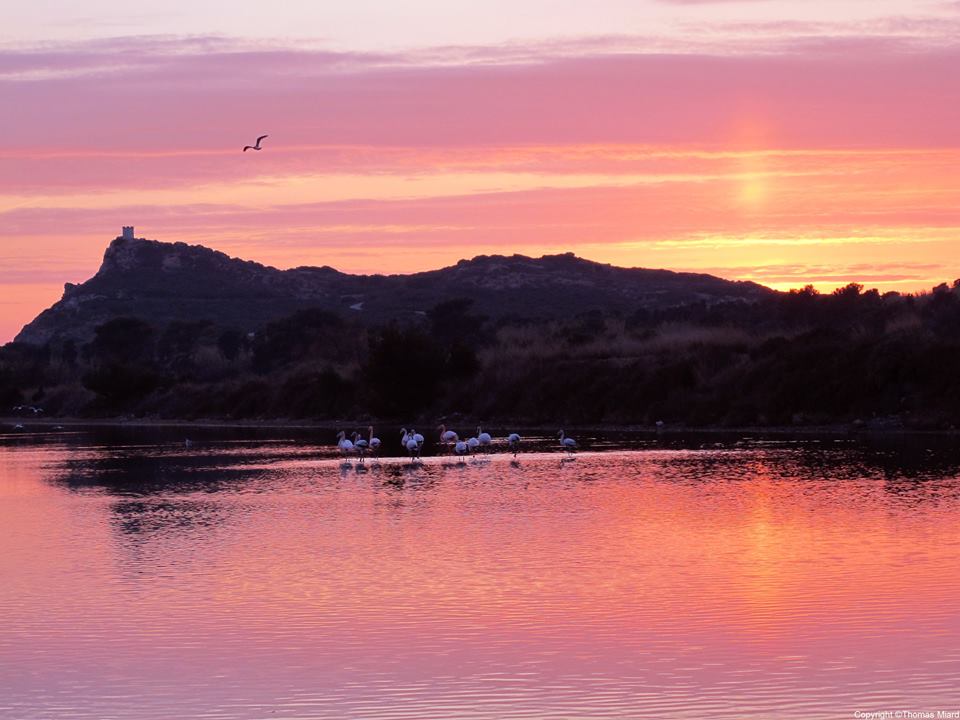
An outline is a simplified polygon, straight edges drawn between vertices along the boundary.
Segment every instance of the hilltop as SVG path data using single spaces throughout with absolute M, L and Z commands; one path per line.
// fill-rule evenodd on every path
M 440 270 L 409 275 L 352 276 L 327 267 L 278 270 L 203 248 L 129 238 L 111 242 L 99 272 L 84 284 L 67 286 L 63 299 L 26 327 L 16 342 L 0 347 L 0 411 L 63 417 L 220 420 L 291 419 L 334 422 L 347 417 L 426 427 L 435 420 L 470 417 L 513 425 L 638 424 L 757 426 L 850 423 L 855 427 L 952 428 L 960 425 L 960 280 L 919 295 L 883 294 L 854 283 L 825 295 L 810 287 L 786 293 L 703 275 L 611 267 L 566 255 L 477 257 Z
M 305 267 L 283 270 L 231 257 L 205 247 L 149 240 L 116 238 L 107 248 L 99 272 L 82 284 L 66 284 L 63 298 L 22 329 L 16 341 L 38 345 L 67 340 L 90 341 L 97 326 L 120 316 L 138 317 L 160 327 L 174 321 L 208 321 L 220 327 L 255 332 L 266 324 L 308 308 L 325 310 L 372 325 L 427 313 L 432 307 L 454 298 L 470 298 L 473 312 L 491 319 L 556 319 L 594 311 L 610 314 L 663 309 L 702 302 L 707 304 L 755 301 L 774 292 L 755 283 L 729 281 L 709 275 L 612 266 L 584 260 L 571 254 L 542 256 L 479 256 L 439 270 L 405 275 L 352 275 L 327 267 Z

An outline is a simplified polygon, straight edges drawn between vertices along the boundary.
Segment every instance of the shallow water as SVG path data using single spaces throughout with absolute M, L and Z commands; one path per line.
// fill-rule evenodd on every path
M 527 441 L 518 461 L 501 452 L 464 462 L 428 456 L 419 467 L 397 457 L 345 464 L 309 437 L 208 436 L 187 448 L 175 432 L 0 434 L 0 718 L 365 718 L 851 718 L 857 710 L 960 710 L 960 455 L 948 444 L 866 445 L 846 440 L 583 438 L 584 451 L 567 460 L 548 442 Z

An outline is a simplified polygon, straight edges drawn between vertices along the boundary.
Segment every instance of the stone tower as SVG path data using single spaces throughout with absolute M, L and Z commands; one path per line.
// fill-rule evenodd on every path
M 134 240 L 134 226 L 122 226 L 122 238 L 126 240 Z

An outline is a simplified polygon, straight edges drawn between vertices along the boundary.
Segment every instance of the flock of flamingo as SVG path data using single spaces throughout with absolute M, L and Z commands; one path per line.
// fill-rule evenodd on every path
M 452 452 L 462 459 L 478 451 L 488 452 L 494 444 L 494 438 L 478 426 L 475 436 L 463 440 L 455 431 L 447 429 L 445 425 L 441 425 L 436 428 L 440 447 L 447 453 Z M 375 437 L 373 426 L 368 426 L 366 438 L 356 431 L 348 438 L 345 431 L 340 431 L 337 436 L 337 446 L 342 457 L 357 456 L 362 463 L 368 453 L 378 457 L 382 446 L 381 438 Z M 402 428 L 400 443 L 413 461 L 419 460 L 425 439 L 423 435 L 414 430 Z M 561 428 L 557 435 L 560 446 L 568 453 L 574 453 L 577 447 L 576 439 L 568 437 Z M 521 436 L 515 432 L 505 436 L 506 444 L 516 458 L 521 442 Z

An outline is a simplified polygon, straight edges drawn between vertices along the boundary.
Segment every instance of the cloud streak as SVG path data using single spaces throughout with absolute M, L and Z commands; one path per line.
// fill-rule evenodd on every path
M 296 49 L 202 51 L 144 39 L 142 47 L 128 46 L 116 53 L 78 48 L 26 58 L 10 52 L 0 55 L 0 69 L 8 68 L 0 87 L 14 114 L 8 121 L 7 146 L 36 149 L 47 147 L 121 150 L 171 148 L 184 150 L 228 149 L 227 137 L 245 138 L 252 125 L 281 129 L 280 141 L 298 145 L 323 144 L 419 146 L 604 142 L 799 147 L 956 145 L 959 110 L 951 100 L 960 90 L 960 48 L 895 53 L 871 40 L 859 42 L 856 52 L 732 56 L 640 53 L 545 58 L 537 62 L 415 65 L 406 58 Z M 90 72 L 56 77 L 56 68 Z M 67 127 L 60 119 L 66 114 L 74 120 Z M 54 76 L 32 75 L 41 70 Z
M 78 281 L 95 269 L 104 245 L 122 224 L 134 223 L 148 236 L 203 243 L 277 265 L 330 264 L 357 271 L 407 271 L 432 267 L 484 252 L 552 252 L 570 250 L 618 264 L 704 269 L 779 283 L 844 282 L 859 277 L 914 288 L 954 275 L 948 264 L 960 235 L 960 77 L 960 48 L 898 36 L 814 36 L 774 45 L 666 48 L 660 40 L 621 36 L 487 47 L 455 47 L 387 53 L 335 52 L 313 46 L 240 43 L 226 38 L 127 38 L 32 49 L 0 49 L 0 92 L 4 99 L 4 147 L 0 149 L 0 244 L 21 249 L 0 276 L 0 287 L 37 300 L 58 293 L 56 278 Z M 866 267 L 856 259 L 870 244 L 903 269 Z M 271 134 L 265 152 L 242 154 L 240 148 L 262 132 Z M 792 28 L 752 30 L 767 38 Z M 924 34 L 931 28 L 904 25 L 905 32 Z

